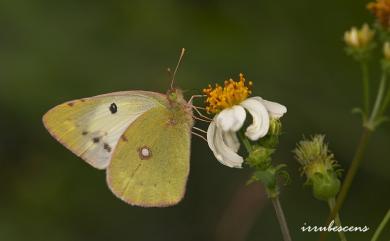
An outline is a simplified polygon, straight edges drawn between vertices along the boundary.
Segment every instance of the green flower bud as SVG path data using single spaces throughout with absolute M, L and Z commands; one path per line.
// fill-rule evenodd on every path
M 281 135 L 282 131 L 282 125 L 280 120 L 275 118 L 271 118 L 273 119 L 270 119 L 270 123 L 268 132 L 266 136 L 260 139 L 259 138 L 258 144 L 267 148 L 271 149 L 276 148 L 279 142 L 279 136 Z
M 268 134 L 270 135 L 279 136 L 281 134 L 282 130 L 282 125 L 280 120 L 275 118 L 271 118 L 273 119 L 270 119 L 270 124 Z
M 256 167 L 261 169 L 265 169 L 269 167 L 271 164 L 271 156 L 274 151 L 274 149 L 271 149 L 260 146 L 255 146 L 251 152 L 250 152 L 248 157 L 246 160 L 247 164 L 252 167 Z
M 303 173 L 305 174 L 307 179 L 306 184 L 313 186 L 313 194 L 317 199 L 324 200 L 335 197 L 339 191 L 340 187 L 340 181 L 338 178 L 341 170 L 337 168 L 338 166 L 334 158 L 334 156 L 328 148 L 328 145 L 324 141 L 325 135 L 316 135 L 309 140 L 305 139 L 299 142 L 293 152 L 295 153 L 295 157 L 302 166 Z
M 311 181 L 311 183 L 313 187 L 313 194 L 317 199 L 325 201 L 336 196 L 340 189 L 340 181 L 335 174 L 331 172 L 324 175 L 324 173 L 316 173 L 312 176 Z

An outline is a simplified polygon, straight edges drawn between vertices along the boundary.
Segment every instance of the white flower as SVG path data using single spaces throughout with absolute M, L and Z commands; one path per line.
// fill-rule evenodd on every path
M 255 141 L 265 136 L 268 132 L 271 118 L 277 119 L 283 116 L 287 111 L 286 107 L 278 103 L 265 100 L 260 97 L 252 97 L 244 100 L 240 103 L 231 107 L 224 109 L 217 114 L 209 126 L 207 133 L 207 140 L 210 148 L 218 161 L 227 166 L 237 168 L 241 168 L 244 160 L 237 152 L 240 146 L 240 143 L 237 137 L 236 132 L 241 129 L 246 119 L 246 112 L 247 110 L 252 117 L 252 124 L 247 127 L 245 134 L 250 140 Z

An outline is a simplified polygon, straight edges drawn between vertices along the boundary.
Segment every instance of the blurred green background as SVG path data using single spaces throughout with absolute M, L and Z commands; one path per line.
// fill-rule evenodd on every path
M 197 137 L 193 138 L 190 179 L 184 200 L 176 207 L 147 209 L 130 206 L 115 198 L 105 184 L 105 172 L 94 169 L 68 151 L 53 139 L 42 126 L 41 117 L 50 108 L 65 101 L 120 90 L 138 89 L 165 92 L 169 84 L 166 68 L 175 66 L 181 47 L 187 48 L 186 56 L 177 76 L 177 85 L 186 90 L 188 95 L 195 94 L 209 83 L 220 82 L 241 72 L 254 82 L 254 94 L 285 104 L 289 111 L 283 119 L 284 133 L 275 159 L 288 164 L 293 183 L 284 188 L 281 199 L 294 240 L 316 240 L 319 233 L 301 233 L 300 228 L 303 224 L 322 225 L 328 213 L 327 205 L 313 199 L 309 189 L 302 187 L 303 181 L 291 151 L 303 134 L 326 133 L 332 150 L 343 167 L 347 167 L 351 159 L 361 130 L 359 117 L 352 115 L 350 110 L 361 104 L 361 82 L 358 65 L 344 55 L 342 38 L 343 32 L 351 26 L 373 21 L 372 16 L 365 10 L 366 0 L 293 1 L 250 0 L 246 1 L 186 0 L 144 1 L 2 0 L 0 6 L 0 241 L 125 240 L 145 241 L 150 240 L 252 240 L 275 241 L 282 239 L 272 206 L 266 201 L 260 185 L 244 186 L 250 174 L 249 170 L 230 169 L 217 162 L 204 142 Z M 368 240 L 389 206 L 390 194 L 389 160 L 390 124 L 384 124 L 373 136 L 363 165 L 356 178 L 341 215 L 344 225 L 369 226 L 370 232 L 347 234 L 353 241 Z M 389 239 L 390 233 L 387 229 L 381 240 Z M 331 233 L 329 240 L 337 240 L 337 236 Z

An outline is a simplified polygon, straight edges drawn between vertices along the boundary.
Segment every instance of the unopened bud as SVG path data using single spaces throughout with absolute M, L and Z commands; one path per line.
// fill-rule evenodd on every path
M 328 200 L 328 199 L 336 196 L 340 188 L 340 182 L 338 178 L 340 171 L 336 168 L 337 164 L 334 159 L 334 155 L 329 151 L 328 146 L 324 141 L 325 135 L 316 135 L 309 140 L 305 139 L 299 142 L 295 150 L 293 151 L 298 162 L 302 165 L 302 169 L 307 178 L 307 184 L 312 185 L 313 189 L 313 194 L 317 199 L 324 200 Z
M 368 24 L 364 24 L 361 28 L 362 29 L 357 29 L 356 27 L 352 27 L 350 31 L 346 31 L 344 34 L 344 40 L 349 47 L 356 48 L 360 49 L 368 47 L 370 43 L 371 43 L 375 33 L 374 30 L 371 30 Z

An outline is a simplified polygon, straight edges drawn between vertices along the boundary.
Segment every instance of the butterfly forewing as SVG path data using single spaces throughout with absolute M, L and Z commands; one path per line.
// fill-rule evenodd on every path
M 45 114 L 43 118 L 45 126 L 51 134 L 54 137 L 65 146 L 93 166 L 100 169 L 106 168 L 110 161 L 114 149 L 117 144 L 119 139 L 131 123 L 148 110 L 163 105 L 166 96 L 154 92 L 138 91 L 124 91 L 72 101 L 56 106 Z

